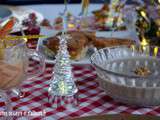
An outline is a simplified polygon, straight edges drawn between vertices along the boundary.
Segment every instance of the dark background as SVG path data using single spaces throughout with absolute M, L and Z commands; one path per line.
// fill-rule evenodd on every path
M 0 0 L 0 3 L 3 4 L 16 4 L 14 5 L 23 4 L 38 4 L 49 3 L 53 4 L 64 3 L 64 0 Z M 71 2 L 69 3 L 79 3 L 82 1 L 80 0 L 67 0 Z M 101 2 L 101 0 L 94 0 L 91 2 Z
M 45 3 L 50 4 L 55 4 L 64 3 L 64 0 L 0 0 L 0 4 L 7 4 L 18 5 L 33 4 L 47 4 Z M 109 3 L 109 0 L 94 0 L 90 0 L 91 3 L 104 3 L 104 1 L 107 1 L 105 2 Z M 70 4 L 75 3 L 79 3 L 82 1 L 80 0 L 68 0 Z M 132 0 L 128 0 L 128 3 L 131 3 Z

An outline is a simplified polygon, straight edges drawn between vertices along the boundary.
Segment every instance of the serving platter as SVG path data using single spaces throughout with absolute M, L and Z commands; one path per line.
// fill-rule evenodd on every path
M 128 31 L 118 31 L 111 33 L 111 31 L 97 31 L 96 34 L 97 37 L 111 37 L 124 38 L 128 38 L 132 39 L 131 37 L 131 33 Z M 47 39 L 42 38 L 40 39 L 39 40 L 37 45 L 37 49 L 41 54 L 45 56 L 47 64 L 48 63 L 55 63 L 55 61 L 54 57 L 48 57 L 48 55 L 46 55 L 45 50 L 44 40 L 45 42 Z M 85 64 L 90 64 L 90 56 L 93 54 L 94 50 L 94 49 L 89 49 L 85 58 L 82 59 L 77 61 L 73 60 L 70 62 L 73 64 L 80 64 L 78 65 Z M 45 36 L 50 37 L 55 35 L 59 32 L 55 30 L 51 30 L 43 28 L 41 30 L 41 34 L 43 35 L 47 35 Z
M 21 29 L 25 30 L 26 28 L 23 26 L 22 25 L 23 20 L 27 19 L 29 14 L 34 13 L 35 13 L 35 14 L 37 18 L 37 24 L 40 24 L 43 20 L 44 18 L 42 14 L 32 9 L 28 8 L 21 7 L 15 6 L 0 6 L 0 17 L 1 19 L 1 14 L 4 16 L 2 16 L 3 18 L 2 20 L 4 21 L 1 25 L 3 26 L 7 21 L 5 23 L 5 20 L 9 18 L 10 17 L 16 17 L 18 20 L 18 22 L 14 27 L 12 31 L 12 33 L 20 31 Z M 1 13 L 1 12 L 1 8 L 3 12 L 4 11 L 6 13 Z

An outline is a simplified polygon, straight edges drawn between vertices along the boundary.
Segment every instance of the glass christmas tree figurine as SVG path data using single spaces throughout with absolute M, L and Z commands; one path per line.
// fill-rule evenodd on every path
M 66 17 L 64 16 L 63 22 L 64 26 L 64 29 L 61 36 L 58 37 L 60 42 L 59 49 L 59 50 L 56 56 L 56 62 L 54 68 L 53 76 L 51 79 L 50 85 L 48 90 L 49 94 L 49 101 L 52 105 L 53 107 L 66 106 L 73 106 L 77 104 L 77 99 L 76 94 L 78 91 L 78 90 L 75 84 L 74 79 L 72 72 L 72 68 L 70 60 L 70 56 L 69 53 L 67 49 L 67 41 L 69 38 L 70 37 L 66 34 L 67 28 L 66 30 L 67 26 Z

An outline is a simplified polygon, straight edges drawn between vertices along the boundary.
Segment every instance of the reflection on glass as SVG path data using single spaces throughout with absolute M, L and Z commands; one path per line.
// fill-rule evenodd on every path
M 88 0 L 82 0 L 81 4 L 82 6 L 82 12 L 81 10 L 82 13 L 81 14 L 85 16 L 87 16 L 88 12 L 88 9 L 90 1 Z

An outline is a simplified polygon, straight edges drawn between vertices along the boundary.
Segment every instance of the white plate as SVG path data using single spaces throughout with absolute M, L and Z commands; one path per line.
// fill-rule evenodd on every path
M 40 24 L 43 20 L 44 18 L 42 14 L 34 10 L 27 8 L 15 6 L 3 6 L 5 7 L 1 7 L 6 9 L 10 11 L 11 11 L 12 14 L 8 17 L 11 17 L 12 16 L 17 18 L 19 22 L 19 23 L 16 24 L 13 29 L 12 32 L 16 32 L 20 31 L 21 27 L 23 30 L 27 29 L 23 26 L 22 25 L 23 20 L 24 20 L 29 17 L 27 16 L 31 13 L 35 13 L 37 17 L 37 23 Z M 2 25 L 6 24 L 5 23 L 4 21 Z
M 48 63 L 55 63 L 54 59 L 55 61 L 55 59 L 52 58 L 52 59 L 48 57 L 47 56 L 44 51 L 44 48 L 43 41 L 47 39 L 39 39 L 37 46 L 37 50 L 43 55 L 44 55 L 46 59 L 45 61 Z M 84 64 L 90 64 L 90 57 L 93 52 L 93 50 L 89 50 L 87 53 L 86 57 L 81 60 L 78 61 L 72 60 L 72 62 L 70 63 L 75 64 L 81 64 L 79 65 Z M 112 37 L 125 38 L 130 38 L 130 32 L 128 31 L 117 31 L 119 32 L 114 32 L 112 35 Z M 41 30 L 41 34 L 43 35 L 47 35 L 49 37 L 53 36 L 59 31 L 50 30 L 43 28 Z M 111 32 L 109 31 L 105 32 L 96 32 L 96 36 L 101 37 L 111 37 Z

